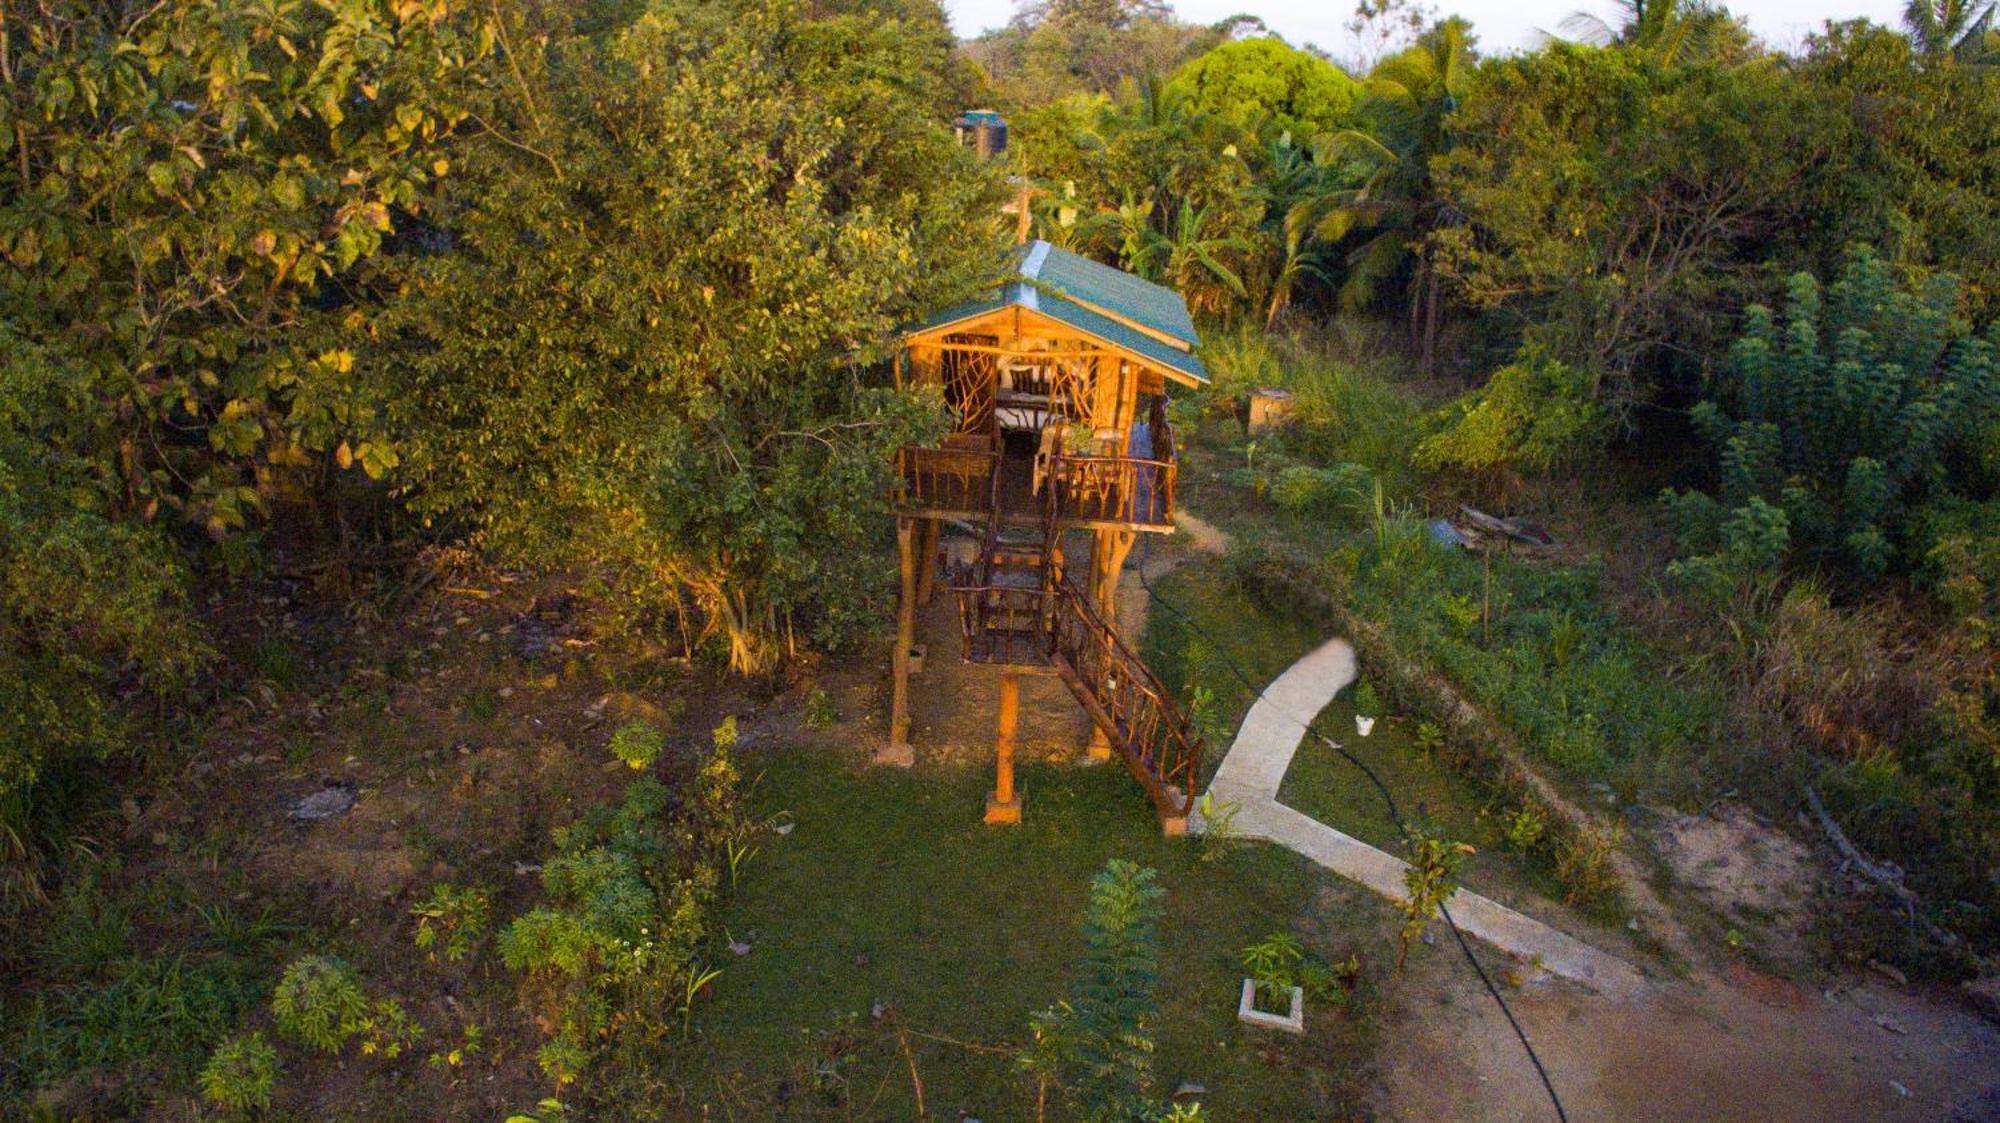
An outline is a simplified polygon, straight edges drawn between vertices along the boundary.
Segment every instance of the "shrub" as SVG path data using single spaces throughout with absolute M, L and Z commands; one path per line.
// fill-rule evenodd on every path
M 376 1000 L 368 1014 L 357 1024 L 356 1029 L 362 1040 L 362 1054 L 367 1055 L 380 1055 L 390 1059 L 398 1057 L 423 1037 L 423 1027 L 410 1017 L 398 1001 L 392 997 Z
M 1980 439 L 2000 414 L 2000 322 L 1981 340 L 1957 315 L 1961 287 L 1954 276 L 1935 273 L 1918 290 L 1898 286 L 1889 265 L 1864 246 L 1850 250 L 1838 280 L 1825 291 L 1810 273 L 1792 276 L 1782 323 L 1767 307 L 1751 305 L 1716 394 L 1696 407 L 1693 419 L 1716 449 L 1720 471 L 1719 505 L 1733 522 L 1761 502 L 1757 521 L 1789 528 L 1791 544 L 1863 581 L 1881 576 L 1892 560 L 1891 538 L 1913 498 L 1950 483 L 1951 453 Z
M 433 959 L 441 952 L 446 960 L 454 962 L 467 956 L 486 928 L 491 914 L 491 899 L 486 890 L 478 887 L 461 887 L 448 883 L 438 883 L 428 899 L 412 908 L 411 912 L 417 919 L 414 941 L 417 947 L 429 950 Z
M 610 743 L 612 754 L 633 769 L 642 771 L 653 766 L 663 754 L 665 747 L 665 737 L 658 727 L 642 719 L 635 719 L 620 726 L 615 732 Z
M 1261 1008 L 1278 1012 L 1289 1011 L 1289 991 L 1297 982 L 1306 954 L 1298 941 L 1287 933 L 1279 932 L 1270 935 L 1264 941 L 1244 948 L 1241 953 L 1241 960 L 1254 984 L 1253 994 Z
M 217 1047 L 199 1075 L 199 1083 L 203 1096 L 211 1103 L 228 1111 L 241 1112 L 270 1106 L 280 1072 L 278 1053 L 259 1032 L 253 1031 L 230 1038 Z
M 805 720 L 808 728 L 817 729 L 829 728 L 838 722 L 839 715 L 828 692 L 824 688 L 814 687 L 807 696 L 805 706 Z
M 733 718 L 715 729 L 715 748 L 699 766 L 675 818 L 666 816 L 671 793 L 650 777 L 633 781 L 618 808 L 599 808 L 554 833 L 558 851 L 542 868 L 549 901 L 508 924 L 497 942 L 504 963 L 527 975 L 527 1000 L 551 1036 L 540 1054 L 545 1072 L 559 1087 L 573 1081 L 590 1064 L 597 1049 L 616 1045 L 626 1032 L 650 1049 L 675 1014 L 685 1027 L 694 996 L 717 973 L 703 966 L 698 956 L 721 885 L 724 862 L 744 859 L 749 826 L 742 816 L 736 768 L 727 748 L 738 740 Z
M 1157 1008 L 1154 990 L 1157 978 L 1161 888 L 1154 870 L 1113 858 L 1093 880 L 1082 925 L 1086 949 L 1068 999 L 1031 1017 L 1033 1041 L 1021 1060 L 1044 1088 L 1053 1083 L 1064 1090 L 1085 1119 L 1096 1121 L 1129 1120 L 1153 1115 L 1149 1095 L 1153 1082 L 1153 1021 Z
M 1563 839 L 1557 854 L 1557 876 L 1567 888 L 1566 900 L 1572 904 L 1597 902 L 1607 899 L 1617 892 L 1619 881 L 1611 860 L 1616 847 L 1624 837 L 1622 824 L 1604 828 L 1593 825 L 1583 825 Z
M 370 1012 L 359 978 L 351 966 L 334 956 L 305 956 L 288 965 L 272 997 L 272 1009 L 279 1032 L 298 1043 L 330 1053 L 338 1051 L 363 1026 Z
M 1475 852 L 1468 844 L 1450 842 L 1419 824 L 1406 824 L 1405 845 L 1409 860 L 1405 875 L 1406 898 L 1397 905 L 1406 917 L 1399 931 L 1397 971 L 1402 972 L 1410 945 L 1422 936 L 1429 923 L 1457 889 L 1460 868 L 1465 857 Z
M 1518 853 L 1528 853 L 1538 845 L 1546 832 L 1547 822 L 1545 814 L 1535 806 L 1523 806 L 1507 816 L 1504 827 L 1504 836 L 1509 846 Z
M 1492 374 L 1486 384 L 1446 409 L 1446 427 L 1417 444 L 1413 462 L 1427 471 L 1451 470 L 1484 473 L 1524 468 L 1542 473 L 1565 464 L 1600 444 L 1608 427 L 1605 414 L 1597 402 L 1596 379 L 1588 373 L 1529 350 Z

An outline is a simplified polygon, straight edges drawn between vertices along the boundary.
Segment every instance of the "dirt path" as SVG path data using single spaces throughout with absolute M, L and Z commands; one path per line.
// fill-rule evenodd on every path
M 1509 994 L 1510 1005 L 1539 1052 L 1572 1120 L 1944 1120 L 2000 1080 L 2000 1032 L 1966 1012 L 1882 983 L 1867 982 L 1850 989 L 1808 993 L 1776 979 L 1738 973 L 1735 978 L 1683 984 L 1631 1002 L 1611 1002 L 1559 988 L 1532 987 Z M 1546 1120 L 1553 1110 L 1517 1039 L 1493 1002 L 1460 968 L 1440 981 L 1412 982 L 1385 1030 L 1379 1066 L 1381 1114 L 1394 1119 Z

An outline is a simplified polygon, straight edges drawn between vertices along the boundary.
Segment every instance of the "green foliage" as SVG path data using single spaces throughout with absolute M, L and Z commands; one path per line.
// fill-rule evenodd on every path
M 612 755 L 635 771 L 649 770 L 660 758 L 665 751 L 665 736 L 656 725 L 643 719 L 633 719 L 620 726 L 613 734 L 610 744 Z
M 1455 119 L 1461 143 L 1437 165 L 1438 190 L 1465 219 L 1433 235 L 1440 270 L 1474 308 L 1509 311 L 1549 357 L 1592 373 L 1585 385 L 1617 417 L 1721 346 L 1728 310 L 1757 293 L 1764 257 L 1778 247 L 1738 233 L 1785 221 L 1797 197 L 1799 179 L 1821 156 L 1845 99 L 1808 88 L 1776 67 L 1683 66 L 1648 50 L 1606 50 L 1555 44 L 1542 51 L 1489 58 Z
M 800 636 L 835 645 L 881 610 L 884 564 L 878 542 L 893 448 L 931 436 L 940 417 L 936 400 L 892 391 L 864 374 L 887 357 L 895 327 L 965 293 L 999 262 L 991 230 L 964 217 L 988 210 L 988 184 L 941 124 L 949 91 L 936 45 L 870 6 L 826 13 L 801 1 L 656 4 L 584 33 L 562 9 L 516 9 L 514 35 L 547 42 L 522 76 L 528 96 L 491 107 L 499 134 L 464 148 L 440 219 L 458 251 L 398 255 L 409 291 L 368 331 L 403 342 L 373 373 L 395 426 L 412 504 L 427 517 L 465 526 L 494 556 L 541 566 L 589 565 L 630 598 L 637 616 L 695 608 L 699 629 L 725 639 L 733 668 L 767 671 Z
M 433 960 L 441 953 L 446 961 L 455 962 L 469 955 L 482 937 L 490 921 L 492 909 L 491 895 L 485 889 L 475 886 L 463 887 L 448 883 L 439 883 L 433 887 L 430 897 L 412 908 L 411 913 L 416 919 L 414 942 L 417 947 L 428 951 Z
M 1306 957 L 1303 947 L 1288 933 L 1276 932 L 1259 943 L 1244 947 L 1240 957 L 1255 986 L 1256 999 L 1264 1009 L 1280 1012 L 1289 1012 L 1289 991 L 1297 983 Z
M 1022 1061 L 1043 1085 L 1056 1084 L 1070 1099 L 1082 1118 L 1102 1123 L 1153 1118 L 1152 1022 L 1158 1010 L 1153 988 L 1157 977 L 1161 889 L 1155 871 L 1113 858 L 1093 880 L 1083 920 L 1085 951 L 1068 998 L 1030 1018 L 1034 1039 Z
M 838 722 L 839 714 L 830 695 L 824 688 L 815 687 L 808 693 L 805 704 L 805 720 L 808 728 L 819 729 L 830 728 Z
M 1454 470 L 1475 474 L 1521 469 L 1542 473 L 1558 468 L 1600 445 L 1607 429 L 1605 412 L 1597 400 L 1596 380 L 1585 370 L 1575 368 L 1531 350 L 1493 373 L 1484 385 L 1448 407 L 1445 427 L 1423 440 L 1414 450 L 1414 463 L 1427 471 Z
M 1668 564 L 1668 575 L 1717 607 L 1746 606 L 1758 590 L 1769 585 L 1791 545 L 1789 520 L 1784 510 L 1753 496 L 1741 507 L 1725 514 L 1712 498 L 1697 492 L 1681 493 L 1670 490 L 1662 496 L 1668 518 L 1686 555 Z
M 2000 498 L 1977 502 L 1957 496 L 1942 496 L 1917 510 L 1912 516 L 1909 536 L 1918 582 L 1944 605 L 1976 647 L 1991 650 L 2000 638 Z
M 1542 841 L 1547 829 L 1546 815 L 1534 805 L 1524 805 L 1505 817 L 1503 832 L 1507 844 L 1518 853 L 1529 853 Z
M 1695 412 L 1695 421 L 1717 448 L 1721 475 L 1719 496 L 1721 552 L 1682 563 L 1681 572 L 1700 584 L 1751 562 L 1767 562 L 1790 546 L 1863 581 L 1881 577 L 1892 561 L 1892 540 L 1913 498 L 1950 482 L 1948 459 L 2000 416 L 2000 326 L 1979 339 L 1958 316 L 1960 293 L 1956 278 L 1939 273 L 1914 289 L 1896 284 L 1889 266 L 1864 246 L 1851 253 L 1837 282 L 1824 291 L 1810 274 L 1794 275 L 1783 321 L 1759 305 L 1747 309 L 1743 334 L 1731 351 L 1727 378 Z M 1704 549 L 1699 523 L 1716 518 L 1700 501 L 1668 496 L 1691 554 Z
M 1224 42 L 1182 66 L 1170 79 L 1170 89 L 1185 92 L 1202 112 L 1236 119 L 1257 131 L 1271 134 L 1290 133 L 1302 147 L 1346 124 L 1360 90 L 1357 82 L 1338 67 L 1316 55 L 1295 48 L 1275 36 Z
M 256 965 L 230 959 L 169 954 L 120 960 L 102 982 L 62 987 L 32 1002 L 22 1022 L 23 1034 L 17 1056 L 30 1083 L 39 1086 L 76 1072 L 108 1066 L 132 1066 L 136 1072 L 154 1072 L 179 1081 L 192 1074 L 212 1046 L 230 1032 L 261 999 L 263 985 Z
M 1065 95 L 1108 92 L 1139 76 L 1170 73 L 1184 60 L 1204 52 L 1226 37 L 1222 28 L 1186 24 L 1175 19 L 1164 0 L 1055 0 L 1026 5 L 1008 25 L 965 44 L 966 52 L 981 65 L 1011 102 L 1034 102 Z
M 1295 516 L 1323 516 L 1358 512 L 1372 489 L 1373 479 L 1367 468 L 1357 464 L 1343 463 L 1326 468 L 1292 464 L 1279 470 L 1270 485 L 1268 494 L 1273 503 Z
M 1363 717 L 1378 718 L 1384 715 L 1383 705 L 1372 682 L 1364 680 L 1356 687 L 1352 700 L 1356 713 Z
M 559 1089 L 577 1079 L 604 1050 L 653 1048 L 673 1020 L 686 1026 L 696 994 L 720 973 L 701 963 L 701 947 L 709 937 L 725 864 L 732 869 L 747 855 L 750 826 L 740 809 L 739 775 L 730 753 L 737 739 L 733 717 L 715 729 L 713 750 L 698 766 L 676 814 L 668 817 L 669 789 L 650 777 L 633 781 L 620 807 L 595 811 L 556 832 L 557 854 L 544 863 L 542 880 L 549 902 L 513 920 L 501 933 L 497 944 L 506 966 L 524 973 L 527 999 L 551 1037 L 538 1054 L 545 1074 Z
M 226 1111 L 241 1112 L 270 1106 L 281 1070 L 277 1051 L 258 1031 L 230 1038 L 218 1046 L 199 1075 L 199 1083 L 204 1099 Z
M 102 480 L 76 428 L 90 413 L 86 387 L 49 352 L 23 338 L 0 316 L 0 900 L 39 897 L 39 863 L 48 840 L 63 833 L 61 783 L 80 765 L 133 745 L 130 701 L 177 698 L 210 654 L 189 614 L 187 576 L 167 536 L 157 529 L 120 520 L 96 489 Z
M 1402 971 L 1410 946 L 1422 936 L 1429 923 L 1457 889 L 1459 872 L 1465 857 L 1475 852 L 1470 845 L 1450 842 L 1416 823 L 1405 827 L 1408 868 L 1405 872 L 1405 899 L 1397 903 L 1405 918 L 1399 930 L 1397 970 Z
M 387 1059 L 395 1059 L 414 1046 L 423 1036 L 423 1026 L 409 1016 L 400 1003 L 395 998 L 382 998 L 373 1003 L 369 1013 L 358 1023 L 357 1030 L 363 1055 L 380 1055 Z
M 1472 90 L 1473 57 L 1468 23 L 1454 16 L 1429 29 L 1412 46 L 1380 62 L 1368 76 L 1354 113 L 1360 126 L 1322 139 L 1314 155 L 1317 164 L 1350 164 L 1360 173 L 1357 185 L 1302 201 L 1289 221 L 1310 225 L 1318 238 L 1344 247 L 1344 272 L 1338 296 L 1344 311 L 1357 312 L 1383 298 L 1397 278 L 1408 276 L 1410 334 L 1429 363 L 1440 317 L 1438 278 L 1427 241 L 1433 232 L 1457 221 L 1433 186 L 1434 167 L 1457 144 L 1456 110 Z
M 92 497 L 122 515 L 163 511 L 217 538 L 242 529 L 302 469 L 328 470 L 328 453 L 377 477 L 397 463 L 375 410 L 355 396 L 355 356 L 329 343 L 329 328 L 371 284 L 366 265 L 401 222 L 426 204 L 445 166 L 435 153 L 466 116 L 455 95 L 481 61 L 481 34 L 442 8 L 367 0 L 321 5 L 226 2 L 144 10 L 78 2 L 51 3 L 9 18 L 9 78 L 0 109 L 0 240 L 0 318 L 64 372 L 80 402 L 113 402 L 68 419 L 66 427 L 96 471 Z
M 314 955 L 295 959 L 286 969 L 272 997 L 271 1007 L 279 1033 L 300 1044 L 329 1053 L 336 1053 L 356 1034 L 362 1031 L 371 1014 L 358 974 L 344 961 L 334 956 Z

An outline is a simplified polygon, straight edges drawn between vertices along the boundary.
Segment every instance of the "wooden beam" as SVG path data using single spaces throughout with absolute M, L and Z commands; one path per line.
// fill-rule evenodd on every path
M 1104 620 L 1116 632 L 1118 624 L 1116 613 L 1116 598 L 1123 568 L 1136 539 L 1136 533 L 1121 529 L 1103 532 L 1108 537 L 1106 574 L 1102 589 L 1101 603 Z
M 923 519 L 922 524 L 922 540 L 917 559 L 919 569 L 916 599 L 919 604 L 927 605 L 932 601 L 935 591 L 937 564 L 936 556 L 942 521 L 935 519 Z
M 892 659 L 893 684 L 889 750 L 892 755 L 905 755 L 909 750 L 908 685 L 910 657 L 914 642 L 916 589 L 914 519 L 900 516 L 896 522 L 901 577 L 899 601 L 897 643 Z
M 1019 823 L 1021 816 L 1021 798 L 1015 789 L 1014 770 L 1014 755 L 1018 716 L 1019 676 L 1010 670 L 1002 674 L 1000 684 L 999 711 L 996 741 L 996 781 L 994 790 L 987 799 L 984 820 L 988 823 Z

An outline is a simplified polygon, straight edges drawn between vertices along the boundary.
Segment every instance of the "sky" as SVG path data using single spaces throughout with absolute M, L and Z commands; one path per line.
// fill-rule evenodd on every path
M 1343 26 L 1352 13 L 1352 0 L 1173 0 L 1178 15 L 1192 22 L 1210 23 L 1239 12 L 1260 16 L 1273 30 L 1295 44 L 1314 43 L 1338 57 L 1349 57 L 1355 45 Z M 1596 0 L 1432 0 L 1440 14 L 1457 14 L 1472 20 L 1483 53 L 1532 47 L 1541 31 L 1556 31 L 1567 16 L 1581 9 L 1610 19 L 1615 5 Z M 1899 24 L 1902 0 L 1726 0 L 1726 8 L 1746 19 L 1753 31 L 1776 48 L 1794 48 L 1826 20 L 1865 17 L 1894 27 Z M 1015 0 L 943 0 L 957 33 L 964 38 L 1007 23 L 1016 8 Z

